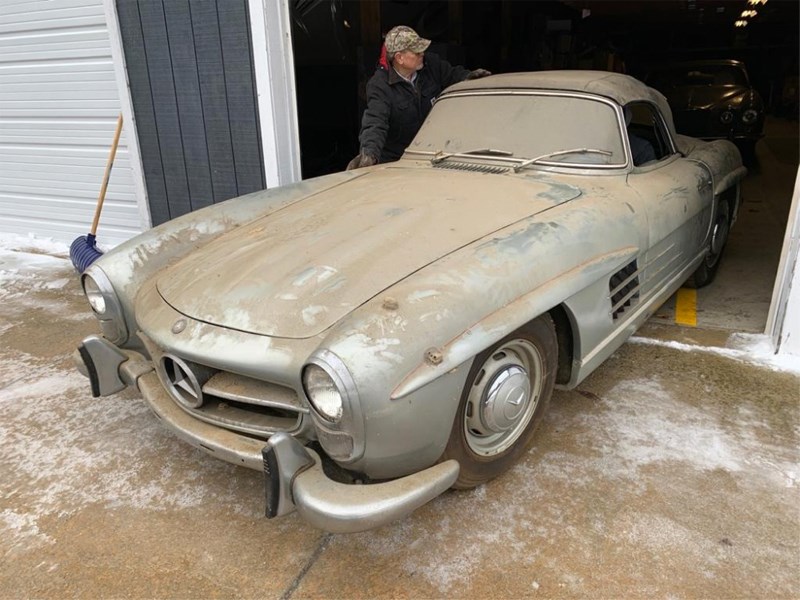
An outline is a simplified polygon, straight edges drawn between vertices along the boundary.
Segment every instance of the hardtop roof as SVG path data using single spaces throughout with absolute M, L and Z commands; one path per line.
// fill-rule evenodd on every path
M 612 99 L 622 105 L 632 101 L 645 100 L 660 104 L 664 96 L 633 77 L 614 72 L 579 70 L 556 70 L 552 71 L 526 72 L 501 74 L 474 80 L 465 81 L 448 88 L 445 93 L 458 91 L 516 89 L 565 91 L 580 92 L 598 95 Z

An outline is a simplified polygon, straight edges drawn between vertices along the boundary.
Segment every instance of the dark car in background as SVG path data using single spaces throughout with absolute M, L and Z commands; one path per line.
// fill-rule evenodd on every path
M 704 60 L 669 64 L 652 69 L 646 78 L 648 85 L 655 88 L 665 95 L 672 110 L 676 129 L 681 134 L 704 139 L 728 139 L 737 143 L 744 154 L 752 154 L 755 144 L 763 134 L 765 112 L 762 98 L 752 85 L 744 64 L 736 60 Z

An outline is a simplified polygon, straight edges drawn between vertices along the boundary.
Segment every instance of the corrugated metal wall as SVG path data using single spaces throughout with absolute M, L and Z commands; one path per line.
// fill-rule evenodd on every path
M 67 241 L 86 233 L 90 227 L 120 106 L 102 0 L 0 0 L 0 232 L 26 233 Z M 142 224 L 135 197 L 124 131 L 112 173 L 98 232 L 98 241 L 103 245 L 115 245 L 139 232 Z

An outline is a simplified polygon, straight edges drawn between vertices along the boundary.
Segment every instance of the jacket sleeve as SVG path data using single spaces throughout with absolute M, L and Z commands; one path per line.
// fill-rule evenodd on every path
M 387 84 L 374 77 L 367 82 L 367 105 L 362 118 L 361 131 L 359 137 L 361 152 L 369 155 L 379 160 L 387 137 L 391 108 Z
M 464 81 L 471 71 L 459 65 L 452 65 L 445 60 L 432 53 L 428 53 L 425 59 L 429 65 L 436 73 L 437 79 L 441 86 L 442 90 L 456 83 Z

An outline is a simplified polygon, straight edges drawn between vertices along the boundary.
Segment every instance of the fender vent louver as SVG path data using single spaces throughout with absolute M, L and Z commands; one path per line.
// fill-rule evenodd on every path
M 638 302 L 640 285 L 637 261 L 634 260 L 619 271 L 611 276 L 609 283 L 611 306 L 611 313 L 612 319 L 616 320 L 624 311 Z
M 496 174 L 503 174 L 511 169 L 508 167 L 489 165 L 485 165 L 453 161 L 445 161 L 432 164 L 434 168 L 448 169 L 469 171 Z

